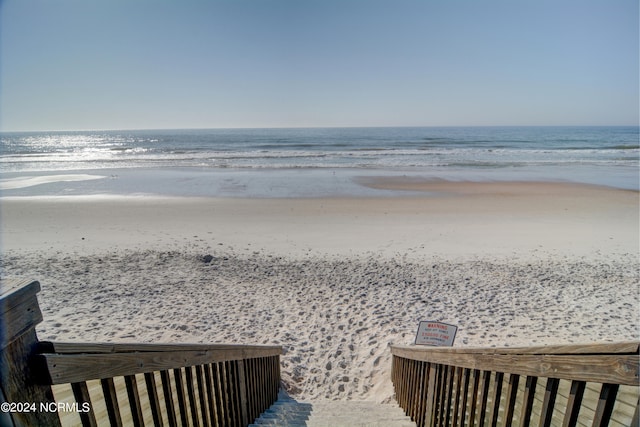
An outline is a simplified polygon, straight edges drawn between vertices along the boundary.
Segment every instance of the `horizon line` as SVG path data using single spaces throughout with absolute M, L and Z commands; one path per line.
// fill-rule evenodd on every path
M 640 124 L 608 124 L 582 125 L 569 124 L 565 125 L 395 125 L 367 126 L 259 126 L 237 127 L 168 127 L 150 128 L 146 127 L 134 128 L 103 128 L 67 129 L 13 130 L 15 129 L 8 130 L 0 129 L 0 134 L 13 133 L 31 133 L 54 132 L 115 132 L 138 131 L 195 131 L 218 130 L 256 130 L 263 129 L 267 130 L 304 129 L 357 129 L 388 128 L 569 128 L 573 127 L 577 128 L 618 127 L 631 127 L 640 128 Z

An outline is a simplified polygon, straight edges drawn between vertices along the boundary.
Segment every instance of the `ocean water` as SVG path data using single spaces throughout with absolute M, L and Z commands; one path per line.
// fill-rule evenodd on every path
M 428 127 L 424 128 L 337 128 L 98 131 L 1 133 L 0 163 L 2 196 L 81 194 L 139 194 L 259 197 L 296 197 L 325 195 L 380 194 L 385 192 L 358 186 L 356 178 L 363 176 L 402 175 L 432 179 L 491 181 L 509 180 L 562 181 L 596 184 L 638 190 L 640 144 L 639 127 Z

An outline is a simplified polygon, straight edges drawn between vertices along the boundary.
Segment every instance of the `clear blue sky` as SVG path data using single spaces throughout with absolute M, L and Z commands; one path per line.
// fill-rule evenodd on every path
M 316 0 L 229 0 L 225 1 L 97 0 L 0 0 L 0 127 L 4 130 L 36 130 L 323 126 L 554 125 L 638 125 L 639 116 L 639 13 L 637 0 L 466 0 Z

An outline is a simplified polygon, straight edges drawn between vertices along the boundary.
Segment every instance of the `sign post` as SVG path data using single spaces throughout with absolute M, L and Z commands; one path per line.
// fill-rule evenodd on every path
M 415 345 L 447 346 L 453 346 L 453 344 L 457 330 L 457 326 L 447 324 L 435 321 L 420 321 L 416 336 Z

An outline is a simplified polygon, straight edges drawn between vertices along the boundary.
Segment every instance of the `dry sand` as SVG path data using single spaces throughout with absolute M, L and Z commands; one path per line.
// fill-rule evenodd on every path
M 382 401 L 391 397 L 389 344 L 412 344 L 419 320 L 439 320 L 460 326 L 455 346 L 491 346 L 636 340 L 640 339 L 638 192 L 568 184 L 411 182 L 386 179 L 361 182 L 366 185 L 426 192 L 424 196 L 380 198 L 290 199 L 216 199 L 128 197 L 1 198 L 3 276 L 37 278 L 43 286 L 39 296 L 45 319 L 38 329 L 40 339 L 63 341 L 203 342 L 282 344 L 286 352 L 283 358 L 283 381 L 295 398 L 366 399 Z

